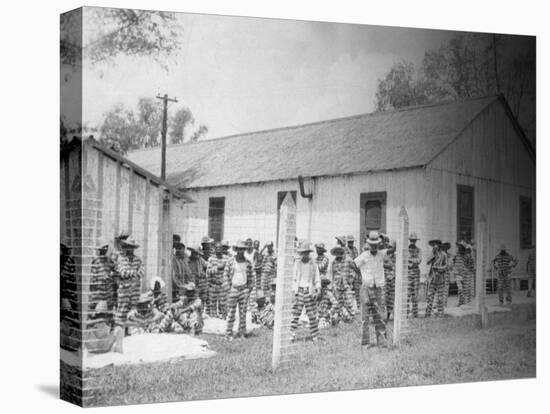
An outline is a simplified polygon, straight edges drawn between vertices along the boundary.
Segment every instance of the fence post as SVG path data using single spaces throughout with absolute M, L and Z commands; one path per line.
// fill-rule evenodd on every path
M 487 222 L 484 214 L 481 218 L 477 227 L 478 229 L 476 239 L 477 239 L 476 266 L 476 270 L 475 289 L 476 293 L 474 301 L 475 309 L 480 314 L 481 320 L 481 327 L 486 328 L 488 324 L 488 311 L 485 302 L 486 291 L 484 269 L 486 264 L 485 261 L 487 245 Z
M 403 329 L 406 325 L 408 277 L 408 247 L 409 225 L 409 219 L 408 214 L 404 206 L 402 206 L 399 213 L 399 234 L 396 243 L 396 258 L 395 281 L 394 313 L 393 316 L 393 344 L 397 345 L 400 341 Z
M 294 262 L 294 243 L 296 232 L 296 205 L 290 193 L 287 193 L 280 208 L 279 233 L 277 260 L 276 291 L 273 337 L 272 371 L 288 365 L 292 354 L 291 349 L 291 334 L 290 327 L 293 298 L 292 291 L 292 274 Z

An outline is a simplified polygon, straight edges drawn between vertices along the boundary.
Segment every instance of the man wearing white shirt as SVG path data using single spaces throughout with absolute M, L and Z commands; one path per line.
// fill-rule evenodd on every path
M 313 341 L 317 341 L 319 336 L 316 305 L 315 298 L 320 290 L 321 284 L 319 269 L 315 261 L 310 256 L 312 250 L 309 242 L 304 242 L 296 249 L 301 258 L 294 263 L 293 280 L 293 291 L 295 295 L 295 302 L 292 311 L 293 318 L 291 322 L 292 339 L 295 339 L 295 332 L 298 326 L 299 318 L 305 305 L 307 316 L 309 320 L 310 333 Z
M 384 285 L 384 257 L 387 250 L 377 250 L 381 240 L 377 231 L 370 231 L 368 238 L 369 250 L 365 251 L 355 259 L 355 263 L 359 269 L 362 277 L 361 297 L 362 337 L 362 345 L 375 346 L 370 344 L 369 325 L 369 320 L 372 316 L 376 334 L 377 344 L 385 345 L 387 340 L 386 335 L 386 326 L 382 317 L 383 311 L 382 292 Z

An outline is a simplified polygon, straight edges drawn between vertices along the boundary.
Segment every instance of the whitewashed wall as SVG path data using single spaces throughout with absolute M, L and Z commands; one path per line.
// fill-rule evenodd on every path
M 457 237 L 457 184 L 474 186 L 474 211 L 476 223 L 484 214 L 488 223 L 488 250 L 491 256 L 495 255 L 500 244 L 505 243 L 512 254 L 520 259 L 520 264 L 516 269 L 516 273 L 524 273 L 529 250 L 520 250 L 520 231 L 519 214 L 520 196 L 532 197 L 533 207 L 533 244 L 535 240 L 536 218 L 535 211 L 536 199 L 535 164 L 530 158 L 524 146 L 500 103 L 495 103 L 480 116 L 477 121 L 471 124 L 460 137 L 431 163 L 427 169 L 428 186 L 432 202 L 428 203 L 428 215 L 431 219 L 434 232 L 439 236 L 455 241 Z

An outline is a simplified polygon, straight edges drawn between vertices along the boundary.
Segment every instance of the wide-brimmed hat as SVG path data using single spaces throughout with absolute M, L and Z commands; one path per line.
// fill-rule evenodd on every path
M 181 247 L 185 248 L 187 246 L 180 240 L 176 241 L 173 242 L 173 247 L 176 248 L 181 248 Z
M 418 235 L 417 237 L 417 233 L 413 232 L 411 232 L 408 239 L 411 240 L 419 240 Z
M 231 245 L 229 241 L 227 240 L 222 240 L 221 244 L 222 244 L 223 247 L 230 247 Z
M 187 251 L 188 250 L 192 252 L 196 252 L 198 254 L 202 256 L 202 247 L 199 245 L 195 245 L 193 246 L 187 247 Z
M 148 303 L 152 301 L 153 301 L 154 298 L 152 292 L 147 292 L 142 294 L 141 294 L 137 302 L 139 304 Z
M 245 244 L 249 244 L 247 243 L 253 244 L 253 242 L 252 238 L 248 238 L 245 240 Z
M 316 245 L 315 243 L 315 248 L 319 250 L 323 250 L 321 251 L 325 252 L 327 251 L 325 247 L 325 244 L 323 243 L 317 243 Z
M 127 240 L 129 239 L 122 239 L 120 242 L 121 246 L 134 248 L 138 248 L 139 246 L 139 244 L 133 239 Z
M 354 236 L 352 235 L 347 235 L 346 238 L 346 242 L 354 241 L 356 240 Z
M 345 249 L 341 246 L 337 245 L 339 246 L 335 246 L 330 250 L 330 254 L 334 256 L 341 255 L 341 254 L 345 254 Z
M 297 249 L 297 253 L 299 253 L 312 252 L 311 245 L 311 243 L 304 241 L 299 245 Z
M 436 246 L 434 245 L 441 246 L 442 243 L 440 239 L 431 239 L 433 240 L 429 240 L 428 244 L 431 246 Z
M 269 241 L 271 242 L 268 242 L 264 245 L 267 247 L 274 247 L 274 245 L 273 241 Z
M 499 247 L 499 251 L 505 251 L 507 250 L 507 246 L 503 243 L 501 243 Z
M 201 240 L 201 244 L 210 244 L 214 242 L 214 239 L 213 239 L 208 236 L 203 236 Z
M 457 242 L 456 243 L 457 246 L 462 246 L 460 247 L 466 248 L 468 247 L 467 243 L 463 240 L 461 240 Z
M 371 245 L 375 245 L 379 244 L 382 240 L 378 232 L 379 231 L 370 231 L 368 236 L 365 242 Z
M 96 243 L 95 249 L 100 250 L 104 248 L 109 246 L 109 242 L 106 240 L 100 240 L 100 241 L 97 245 Z
M 232 246 L 236 249 L 240 248 L 242 249 L 246 249 L 248 247 L 246 243 L 242 240 L 239 240 Z M 251 240 L 250 238 L 249 240 Z
M 160 287 L 161 289 L 165 287 L 166 284 L 162 278 L 158 276 L 154 276 L 150 282 L 150 289 L 153 290 L 155 286 L 156 282 L 158 282 L 160 283 Z
M 116 241 L 117 240 L 125 240 L 129 238 L 131 233 L 126 230 L 121 230 L 117 236 L 115 236 Z
M 450 249 L 451 245 L 451 243 L 449 242 L 444 242 L 441 244 L 441 248 L 442 250 L 446 250 Z
M 326 277 L 322 277 L 321 280 L 321 285 L 324 286 L 328 285 L 332 282 L 331 281 L 330 279 Z
M 345 236 L 335 236 L 335 239 L 340 242 L 344 244 L 345 244 L 346 239 Z

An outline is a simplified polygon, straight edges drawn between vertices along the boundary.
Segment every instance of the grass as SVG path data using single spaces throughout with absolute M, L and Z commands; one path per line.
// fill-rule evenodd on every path
M 536 325 L 533 305 L 514 305 L 512 312 L 490 314 L 490 327 L 484 330 L 479 329 L 479 317 L 467 316 L 459 318 L 416 319 L 408 326 L 406 338 L 399 347 L 366 349 L 360 346 L 360 328 L 357 322 L 322 331 L 325 340 L 320 342 L 298 341 L 296 345 L 297 353 L 289 369 L 271 373 L 272 331 L 260 330 L 253 337 L 227 342 L 222 336 L 202 335 L 217 353 L 213 358 L 198 360 L 180 359 L 159 363 L 102 368 L 94 374 L 102 376 L 103 389 L 94 405 L 115 405 L 292 393 L 299 393 L 494 380 L 535 377 L 536 373 Z

